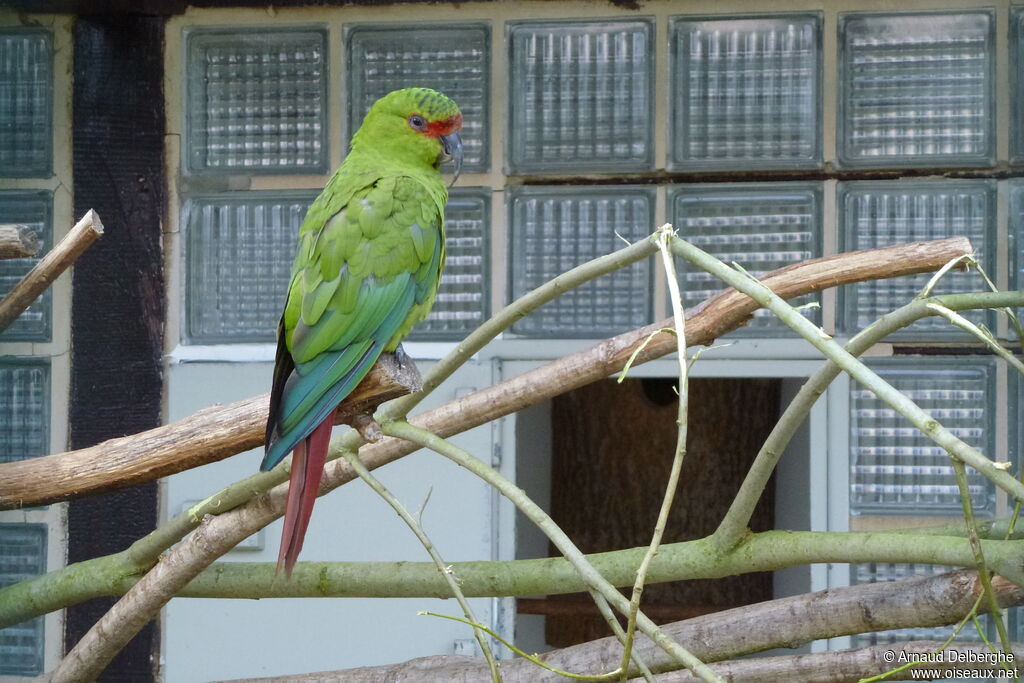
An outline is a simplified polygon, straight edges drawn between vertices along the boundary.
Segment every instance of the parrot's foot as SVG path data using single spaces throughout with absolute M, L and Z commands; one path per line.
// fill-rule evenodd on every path
M 409 355 L 404 350 L 403 345 L 399 344 L 394 353 L 395 359 L 400 370 L 409 364 L 413 364 L 413 362 Z
M 373 418 L 372 416 L 366 413 L 361 413 L 356 415 L 352 418 L 350 423 L 352 427 L 356 429 L 365 441 L 371 443 L 375 443 L 383 439 L 384 435 L 380 426 Z

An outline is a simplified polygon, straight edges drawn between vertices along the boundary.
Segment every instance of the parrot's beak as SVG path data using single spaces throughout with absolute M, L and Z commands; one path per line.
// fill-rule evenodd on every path
M 442 146 L 442 154 L 439 161 L 443 162 L 454 161 L 454 174 L 449 187 L 453 186 L 460 175 L 463 161 L 463 144 L 459 132 L 456 130 L 447 135 L 438 136 Z

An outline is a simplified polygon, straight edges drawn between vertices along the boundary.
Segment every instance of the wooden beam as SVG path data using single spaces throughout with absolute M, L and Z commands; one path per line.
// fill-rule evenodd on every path
M 133 435 L 109 440 L 91 447 L 52 455 L 6 463 L 0 466 L 0 509 L 30 507 L 121 488 L 158 479 L 165 476 L 220 460 L 263 444 L 270 394 L 262 395 L 229 404 L 208 407 L 182 420 Z M 353 416 L 372 411 L 381 403 L 418 390 L 421 385 L 420 375 L 415 365 L 406 358 L 401 364 L 393 354 L 383 354 L 367 376 L 342 403 L 337 413 L 336 424 L 347 423 Z

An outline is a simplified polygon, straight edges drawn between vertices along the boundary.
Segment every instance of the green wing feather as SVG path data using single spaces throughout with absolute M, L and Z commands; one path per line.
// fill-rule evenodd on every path
M 404 175 L 337 174 L 314 203 L 300 229 L 299 243 L 281 326 L 267 441 L 268 445 L 261 469 L 271 469 L 321 422 L 340 401 L 357 386 L 383 351 L 391 351 L 431 309 L 444 261 L 443 208 L 448 196 L 443 183 Z

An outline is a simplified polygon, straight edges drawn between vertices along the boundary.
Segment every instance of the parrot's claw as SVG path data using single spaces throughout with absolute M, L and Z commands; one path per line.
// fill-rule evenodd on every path
M 400 370 L 403 369 L 407 363 L 412 363 L 412 360 L 404 350 L 403 346 L 399 344 L 394 353 L 395 358 Z
M 383 432 L 379 424 L 375 421 L 371 415 L 365 413 L 361 413 L 353 417 L 350 423 L 352 427 L 356 429 L 364 440 L 369 443 L 376 443 L 384 438 Z

